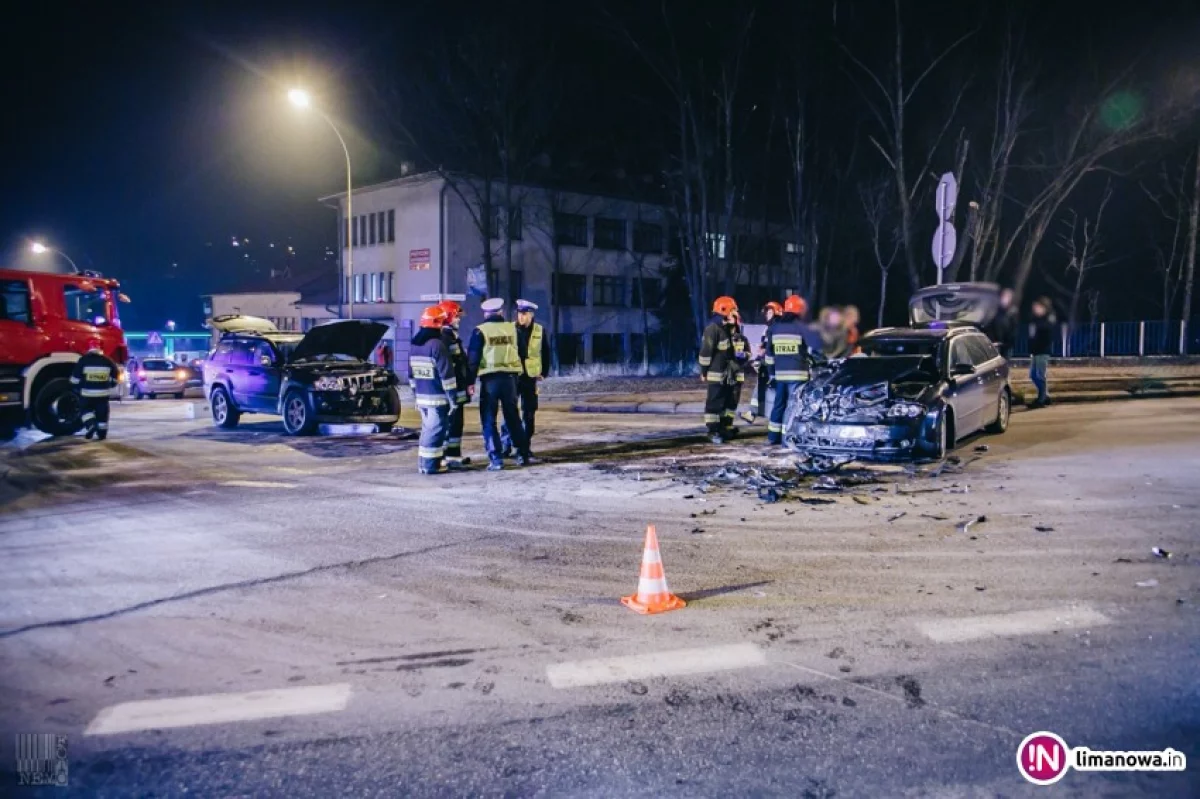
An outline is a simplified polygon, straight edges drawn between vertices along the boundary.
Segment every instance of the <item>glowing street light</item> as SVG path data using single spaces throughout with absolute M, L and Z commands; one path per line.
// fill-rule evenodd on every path
M 296 107 L 302 109 L 312 108 L 330 127 L 338 138 L 344 152 L 346 164 L 346 179 L 345 250 L 346 254 L 345 267 L 346 276 L 344 289 L 348 295 L 348 318 L 353 319 L 354 300 L 353 289 L 353 243 L 352 188 L 352 169 L 349 151 L 343 136 L 330 118 L 318 108 L 312 106 L 312 98 L 308 92 L 299 88 L 293 88 L 287 94 L 288 100 Z
M 43 243 L 38 241 L 33 241 L 30 247 L 30 251 L 34 254 L 39 255 L 50 253 L 54 253 L 60 255 L 69 262 L 76 273 L 80 271 L 74 261 L 65 252 L 47 246 Z

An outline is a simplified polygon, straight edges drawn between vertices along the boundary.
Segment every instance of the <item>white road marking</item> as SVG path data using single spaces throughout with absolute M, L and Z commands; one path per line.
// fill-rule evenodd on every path
M 916 628 L 937 643 L 958 643 L 987 638 L 1051 633 L 1058 630 L 1104 625 L 1111 622 L 1107 617 L 1087 606 L 1081 606 L 948 619 L 934 619 L 915 622 Z
M 668 651 L 639 655 L 559 663 L 547 666 L 547 676 L 551 685 L 556 688 L 584 687 L 637 679 L 694 674 L 737 669 L 765 665 L 767 661 L 762 650 L 753 643 Z
M 242 480 L 231 480 L 222 482 L 221 485 L 231 487 L 264 488 L 276 488 L 289 489 L 296 488 L 297 484 L 291 483 L 264 481 Z
M 266 690 L 243 693 L 219 694 L 128 702 L 108 707 L 100 711 L 84 731 L 84 735 L 104 735 L 140 731 L 334 712 L 345 708 L 351 695 L 351 685 L 342 683 L 325 685 Z

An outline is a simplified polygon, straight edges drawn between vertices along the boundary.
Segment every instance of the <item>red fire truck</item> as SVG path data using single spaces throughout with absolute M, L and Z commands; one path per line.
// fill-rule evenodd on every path
M 127 361 L 128 351 L 118 312 L 119 302 L 129 300 L 120 294 L 118 282 L 94 272 L 52 273 L 0 269 L 0 434 L 30 424 L 51 435 L 71 435 L 80 428 L 80 408 L 68 378 L 76 360 L 95 345 L 120 366 Z

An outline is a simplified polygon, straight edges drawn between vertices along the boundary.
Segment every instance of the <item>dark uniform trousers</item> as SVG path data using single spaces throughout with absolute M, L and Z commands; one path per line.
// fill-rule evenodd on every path
M 788 382 L 777 380 L 774 389 L 774 397 L 769 419 L 768 444 L 782 444 L 783 438 L 784 422 L 787 410 L 792 398 L 793 392 L 804 385 L 804 381 L 798 382 L 794 381 Z
M 450 409 L 448 422 L 449 430 L 445 448 L 445 456 L 452 458 L 458 458 L 462 456 L 462 439 L 463 435 L 466 401 L 460 398 Z
M 451 406 L 447 404 L 434 406 L 418 405 L 421 421 L 421 429 L 418 447 L 418 466 L 423 473 L 436 471 L 444 455 L 451 410 Z
M 518 407 L 516 374 L 507 372 L 499 372 L 481 376 L 479 402 L 482 431 L 489 460 L 497 461 L 502 459 L 504 449 L 497 423 L 498 411 L 503 417 L 503 422 L 512 440 L 513 446 L 520 455 L 527 455 L 529 450 L 528 444 Z
M 538 408 L 538 381 L 523 374 L 516 377 L 516 391 L 520 407 L 520 412 L 526 439 L 530 449 L 535 429 L 535 419 Z M 508 453 L 513 447 L 513 442 L 508 430 L 507 424 L 502 424 L 501 431 L 503 450 Z
M 81 409 L 81 420 L 88 435 L 95 433 L 102 441 L 106 438 L 107 434 L 110 410 L 109 397 L 80 397 Z
M 709 382 L 708 386 L 704 411 L 704 417 L 708 431 L 714 434 L 729 430 L 733 427 L 736 410 L 740 400 L 742 383 Z

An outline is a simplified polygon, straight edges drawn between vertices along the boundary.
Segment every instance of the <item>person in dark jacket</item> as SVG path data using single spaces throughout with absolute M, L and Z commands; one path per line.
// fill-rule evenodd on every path
M 734 435 L 733 423 L 744 377 L 743 368 L 750 356 L 744 337 L 739 332 L 737 303 L 731 297 L 719 297 L 713 304 L 713 317 L 703 332 L 699 356 L 701 379 L 707 386 L 704 420 L 713 443 L 723 443 Z
M 517 314 L 516 324 L 518 354 L 524 370 L 517 376 L 517 392 L 525 434 L 531 450 L 538 407 L 539 382 L 549 375 L 551 360 L 549 337 L 545 335 L 544 327 L 534 321 L 534 315 L 539 306 L 529 301 L 519 298 L 515 304 Z M 512 453 L 512 440 L 506 425 L 502 425 L 501 434 L 505 457 L 510 457 Z
M 768 333 L 767 348 L 772 380 L 775 384 L 775 394 L 768 427 L 768 444 L 779 445 L 783 443 L 783 425 L 788 404 L 796 387 L 808 381 L 810 377 L 810 357 L 806 341 L 807 325 L 801 320 L 808 306 L 800 295 L 790 295 L 785 302 L 783 315 Z
M 418 470 L 420 474 L 431 475 L 442 471 L 451 408 L 455 407 L 457 400 L 457 382 L 450 353 L 442 337 L 442 328 L 449 322 L 445 310 L 438 306 L 430 306 L 423 311 L 418 332 L 412 337 L 409 358 L 409 377 L 422 423 L 418 449 Z
M 516 464 L 523 466 L 534 462 L 524 430 L 517 402 L 516 377 L 525 370 L 517 348 L 517 332 L 514 324 L 505 321 L 503 314 L 504 299 L 492 297 L 481 304 L 486 319 L 473 331 L 468 347 L 468 372 L 472 383 L 477 376 L 480 382 L 480 395 L 479 404 L 483 434 L 489 461 L 488 471 L 503 470 L 503 447 L 496 421 L 497 411 L 501 413 L 517 453 Z
M 449 465 L 469 465 L 472 459 L 462 456 L 462 439 L 464 427 L 465 407 L 469 402 L 473 387 L 468 378 L 468 370 L 466 354 L 459 335 L 459 326 L 463 313 L 462 305 L 453 300 L 444 300 L 438 304 L 447 313 L 447 323 L 441 328 L 441 336 L 448 349 L 454 368 L 457 388 L 455 401 L 450 410 L 449 431 L 445 448 L 445 456 Z
M 764 305 L 763 310 L 766 326 L 757 351 L 757 357 L 749 364 L 756 374 L 756 389 L 754 397 L 752 397 L 749 410 L 740 415 L 747 424 L 753 424 L 758 415 L 769 415 L 767 393 L 771 380 L 767 363 L 766 349 L 769 330 L 775 321 L 784 312 L 781 304 L 771 300 Z
M 75 364 L 69 380 L 78 395 L 82 412 L 81 418 L 87 439 L 95 438 L 102 441 L 106 439 L 108 431 L 109 409 L 109 393 L 116 384 L 118 372 L 116 364 L 104 355 L 102 347 L 97 343 L 93 343 L 89 349 Z
M 1014 292 L 1008 288 L 1003 288 L 999 295 L 997 312 L 995 318 L 986 330 L 987 335 L 995 344 L 1003 357 L 1009 358 L 1014 344 L 1019 321 L 1016 310 L 1013 306 Z
M 1054 316 L 1052 303 L 1048 298 L 1043 296 L 1034 301 L 1032 305 L 1032 319 L 1029 325 L 1029 347 L 1031 358 L 1030 378 L 1037 389 L 1038 395 L 1031 408 L 1040 408 L 1052 404 L 1048 391 L 1048 368 L 1051 355 L 1056 321 Z

